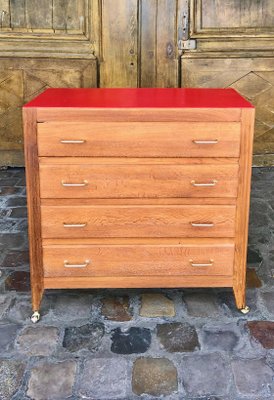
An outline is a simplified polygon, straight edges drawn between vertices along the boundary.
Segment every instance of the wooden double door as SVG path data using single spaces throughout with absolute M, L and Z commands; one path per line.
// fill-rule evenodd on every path
M 0 165 L 23 165 L 22 140 L 21 106 L 48 87 L 234 87 L 256 106 L 256 122 L 254 156 L 254 165 L 274 165 L 274 0 L 85 0 L 0 0 Z

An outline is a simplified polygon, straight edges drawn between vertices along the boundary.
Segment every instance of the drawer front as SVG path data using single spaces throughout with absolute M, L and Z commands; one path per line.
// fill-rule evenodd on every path
M 213 275 L 232 276 L 233 271 L 234 245 L 229 243 L 218 245 L 160 245 L 104 245 L 56 246 L 45 246 L 43 250 L 44 277 L 73 276 L 131 276 L 184 275 Z
M 83 206 L 75 204 L 75 206 L 41 206 L 42 234 L 43 238 L 83 238 L 87 237 L 91 238 L 102 237 L 234 237 L 235 231 L 235 206 L 179 205 L 156 206 L 158 205 L 132 206 L 125 205 L 121 206 Z
M 208 197 L 237 197 L 238 164 L 216 165 L 149 165 L 132 165 L 128 164 L 118 165 L 90 165 L 82 164 L 66 164 L 62 165 L 40 164 L 40 192 L 42 198 L 140 198 Z
M 154 157 L 238 157 L 240 146 L 240 123 L 234 122 L 175 122 L 171 123 L 161 122 L 99 122 L 67 122 L 50 122 L 38 123 L 38 152 L 40 156 L 97 156 Z

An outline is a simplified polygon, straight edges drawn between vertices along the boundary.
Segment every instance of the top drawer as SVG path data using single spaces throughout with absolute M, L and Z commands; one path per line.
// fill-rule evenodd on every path
M 154 122 L 46 122 L 38 124 L 38 156 L 68 156 L 133 157 L 238 157 L 240 146 L 240 123 L 236 122 Z

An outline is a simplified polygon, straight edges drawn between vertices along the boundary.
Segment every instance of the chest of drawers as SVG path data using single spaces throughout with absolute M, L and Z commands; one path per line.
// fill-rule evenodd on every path
M 24 125 L 32 292 L 33 322 L 39 318 L 38 312 L 44 289 L 70 288 L 232 287 L 234 291 L 237 308 L 245 309 L 245 276 L 254 114 L 254 107 L 232 89 L 49 89 L 23 107 Z

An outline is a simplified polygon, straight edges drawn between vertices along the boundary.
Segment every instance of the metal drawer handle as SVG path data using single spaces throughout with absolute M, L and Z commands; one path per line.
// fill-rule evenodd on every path
M 66 228 L 82 228 L 88 225 L 87 224 L 87 223 L 70 224 L 65 223 L 63 223 L 63 226 Z
M 63 187 L 83 187 L 88 185 L 88 181 L 86 180 L 85 180 L 81 183 L 72 183 L 66 182 L 62 180 L 61 183 Z
M 218 140 L 216 139 L 214 140 L 193 140 L 193 143 L 198 144 L 207 144 L 205 145 L 210 144 L 217 144 L 218 142 Z
M 87 267 L 90 263 L 90 260 L 85 260 L 85 263 L 81 264 L 70 264 L 69 261 L 65 260 L 64 261 L 64 267 L 69 268 L 83 268 Z
M 190 259 L 189 261 L 192 267 L 209 267 L 213 266 L 214 262 L 214 260 L 210 259 L 208 263 L 196 263 L 192 261 L 194 260 Z
M 213 227 L 214 225 L 214 223 L 212 222 L 198 223 L 200 222 L 190 222 L 190 224 L 194 227 Z
M 216 185 L 218 181 L 216 180 L 212 180 L 208 182 L 197 182 L 194 180 L 192 180 L 191 183 L 193 186 L 198 187 L 211 187 L 216 186 Z
M 86 140 L 60 140 L 61 143 L 66 144 L 82 144 L 86 142 Z

